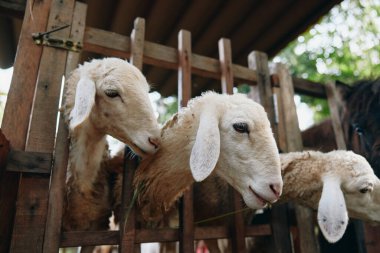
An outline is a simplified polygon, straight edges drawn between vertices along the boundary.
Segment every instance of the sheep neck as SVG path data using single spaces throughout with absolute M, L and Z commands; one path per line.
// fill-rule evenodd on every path
M 309 206 L 316 208 L 321 194 L 322 188 L 321 174 L 323 171 L 321 164 L 318 164 L 318 160 L 315 160 L 314 157 L 300 153 L 298 157 L 294 156 L 290 158 L 293 161 L 282 168 L 282 175 L 284 183 L 283 192 L 281 198 L 281 202 L 285 202 L 289 200 L 295 201 L 301 204 L 305 204 Z M 286 163 L 286 159 L 282 159 L 282 163 Z M 316 170 L 315 167 L 320 167 L 320 170 Z M 299 178 L 302 173 L 302 180 Z
M 89 120 L 87 120 L 71 134 L 70 166 L 70 170 L 77 182 L 81 182 L 78 188 L 83 192 L 90 190 L 94 181 L 95 181 L 100 169 L 102 160 L 103 160 L 105 152 L 107 148 L 106 136 L 99 131 Z

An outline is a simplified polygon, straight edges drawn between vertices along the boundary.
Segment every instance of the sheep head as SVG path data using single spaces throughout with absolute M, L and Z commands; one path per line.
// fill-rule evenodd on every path
M 327 153 L 323 153 L 316 151 L 293 152 L 280 155 L 282 166 L 284 183 L 283 196 L 282 201 L 294 201 L 309 206 L 318 212 L 317 218 L 320 229 L 327 240 L 332 243 L 338 241 L 343 235 L 347 226 L 348 220 L 348 216 L 355 218 L 380 222 L 380 183 L 369 164 L 363 157 L 350 151 L 337 150 Z
M 145 78 L 138 69 L 126 61 L 115 58 L 107 58 L 100 60 L 94 60 L 79 67 L 71 76 L 68 80 L 68 85 L 75 86 L 75 95 L 68 90 L 67 100 L 68 111 L 69 127 L 73 132 L 84 124 L 90 124 L 101 133 L 108 134 L 130 146 L 138 155 L 143 156 L 149 153 L 153 153 L 157 150 L 160 140 L 160 131 L 148 96 L 149 86 Z
M 211 92 L 205 94 L 199 99 L 193 102 L 199 101 L 199 124 L 194 144 L 192 148 L 190 159 L 190 166 L 193 177 L 196 181 L 203 181 L 215 168 L 215 173 L 232 185 L 242 196 L 246 204 L 252 208 L 262 208 L 268 203 L 273 203 L 278 199 L 282 191 L 281 167 L 278 152 L 269 121 L 263 107 L 242 94 L 228 95 L 219 95 Z

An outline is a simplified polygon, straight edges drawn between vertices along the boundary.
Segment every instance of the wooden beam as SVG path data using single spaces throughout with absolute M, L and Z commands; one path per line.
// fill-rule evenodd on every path
M 252 87 L 252 93 L 255 94 L 254 100 L 262 105 L 266 111 L 273 130 L 274 136 L 278 146 L 280 145 L 278 123 L 276 120 L 274 99 L 268 63 L 268 57 L 264 52 L 254 51 L 248 55 L 248 62 L 249 68 L 254 69 L 257 74 L 257 85 Z M 270 215 L 271 221 L 272 235 L 276 252 L 287 253 L 291 253 L 292 251 L 291 239 L 289 234 L 290 232 L 288 218 L 286 214 L 288 213 L 288 209 L 287 205 L 280 205 L 272 207 Z
M 191 43 L 191 36 L 190 32 L 185 30 L 181 30 L 178 35 L 178 63 L 179 61 L 178 70 L 178 103 L 179 109 L 186 106 L 191 97 L 191 69 L 192 61 L 191 54 L 192 56 Z M 194 225 L 193 202 L 193 187 L 191 186 L 189 190 L 185 192 L 180 202 L 179 212 L 180 216 L 180 223 L 181 231 L 180 229 L 179 239 L 180 243 L 179 248 L 180 253 L 194 253 Z
M 284 107 L 280 111 L 284 113 L 283 117 L 285 126 L 287 145 L 288 149 L 283 151 L 288 152 L 302 151 L 302 138 L 298 123 L 298 119 L 294 102 L 294 91 L 292 79 L 285 65 L 281 64 L 275 64 L 275 70 L 279 78 L 281 92 L 282 104 L 278 106 Z M 314 217 L 311 209 L 299 205 L 295 205 L 295 210 L 299 233 L 301 253 L 319 253 L 319 245 L 314 233 Z
M 25 151 L 52 153 L 54 148 L 59 97 L 61 88 L 62 77 L 64 73 L 67 51 L 49 47 L 44 47 L 39 66 L 38 78 L 34 98 L 33 109 L 31 115 L 28 136 Z M 11 244 L 11 252 L 41 252 L 43 247 L 43 242 L 46 222 L 49 184 L 50 182 L 49 177 L 43 177 L 24 173 L 20 182 L 19 189 L 12 241 Z M 72 19 L 74 4 L 74 0 L 68 1 L 53 0 L 50 11 L 47 30 L 63 25 L 72 23 Z M 69 30 L 65 29 L 56 33 L 56 35 L 66 39 L 69 35 Z M 24 69 L 23 75 L 30 74 Z M 33 13 L 34 18 L 37 14 Z
M 134 28 L 131 34 L 131 55 L 130 59 L 131 63 L 139 69 L 142 70 L 143 66 L 144 43 L 145 39 L 144 40 L 145 34 L 145 20 L 141 18 L 136 18 L 134 22 Z
M 59 251 L 61 232 L 64 201 L 65 201 L 66 183 L 66 174 L 69 157 L 69 136 L 67 126 L 62 112 L 61 114 L 60 112 L 58 128 L 55 146 L 55 161 L 52 169 L 47 216 L 44 240 L 43 251 L 45 253 L 55 253 Z M 74 9 L 73 20 L 71 27 L 70 36 L 71 40 L 83 43 L 84 30 L 86 22 L 87 5 L 76 1 Z M 68 78 L 70 73 L 77 67 L 80 57 L 80 53 L 70 51 L 67 56 L 65 74 L 66 79 Z M 67 86 L 65 83 L 62 96 L 62 106 L 65 102 L 65 95 Z
M 8 171 L 19 172 L 37 173 L 44 174 L 50 174 L 50 170 L 52 165 L 52 153 L 27 152 L 16 150 L 11 150 L 8 157 L 7 169 Z
M 30 34 L 36 31 L 42 31 L 46 29 L 51 0 L 42 1 L 36 2 L 31 0 L 27 2 L 27 6 L 18 44 L 18 47 L 14 65 L 14 69 L 10 88 L 9 90 L 2 123 L 2 131 L 7 137 L 14 149 L 24 150 L 29 123 L 30 114 L 31 110 L 37 77 L 39 64 L 42 52 L 42 48 L 34 44 Z M 19 181 L 19 173 L 3 172 L 0 184 L 0 191 L 1 195 L 0 204 L 0 238 L 0 252 L 9 252 L 14 218 L 16 211 L 16 203 Z
M 68 232 L 62 232 L 61 247 L 76 247 L 80 245 L 86 246 L 99 245 L 116 245 L 119 241 L 119 231 L 72 231 Z M 136 229 L 136 243 L 161 242 L 173 242 L 179 240 L 179 230 L 175 228 L 158 228 L 154 229 Z M 195 227 L 194 236 L 195 240 L 225 238 L 229 237 L 229 230 L 224 226 L 215 226 L 211 227 Z M 266 225 L 255 225 L 246 227 L 245 234 L 246 237 L 261 236 L 268 236 L 271 232 L 270 226 L 265 224 Z
M 219 53 L 219 57 L 221 72 L 221 81 L 222 93 L 229 94 L 233 94 L 234 80 L 232 65 L 231 41 L 227 39 L 223 38 L 221 39 L 220 39 L 218 43 Z

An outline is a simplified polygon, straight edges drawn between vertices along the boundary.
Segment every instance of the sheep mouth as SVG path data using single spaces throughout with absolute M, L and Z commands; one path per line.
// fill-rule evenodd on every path
M 271 203 L 271 202 L 267 200 L 254 191 L 252 187 L 250 185 L 249 188 L 251 192 L 252 192 L 254 196 L 258 199 L 260 203 L 264 206 Z

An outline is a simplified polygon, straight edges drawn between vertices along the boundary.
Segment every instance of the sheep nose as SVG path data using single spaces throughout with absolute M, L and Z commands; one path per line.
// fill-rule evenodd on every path
M 270 184 L 269 186 L 271 190 L 277 198 L 279 198 L 281 194 L 282 190 L 282 185 L 280 184 Z
M 159 138 L 149 137 L 148 140 L 150 144 L 154 146 L 155 149 L 158 149 L 160 142 Z

